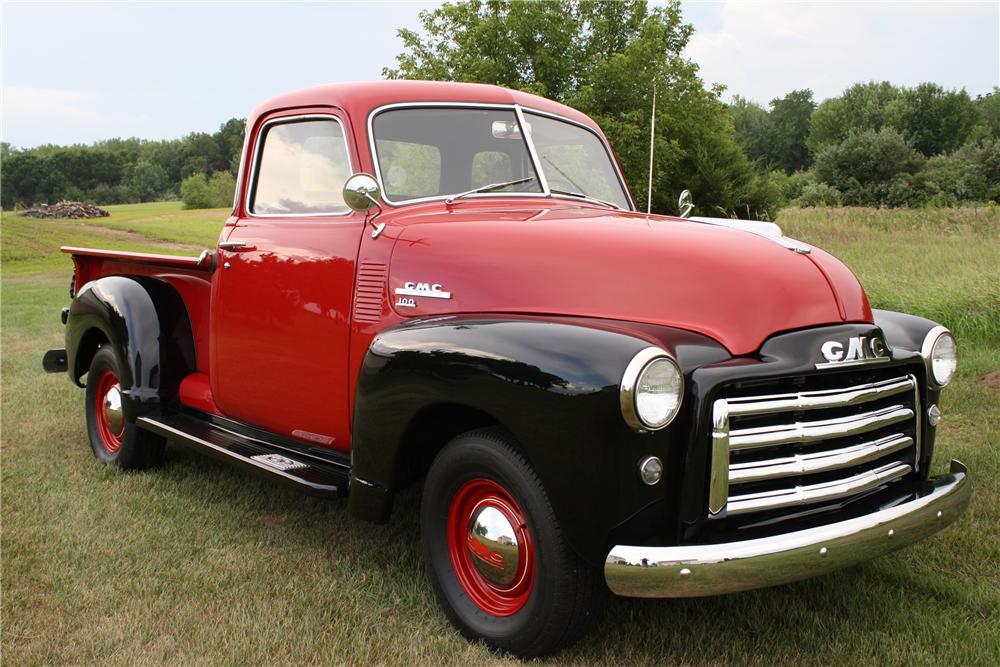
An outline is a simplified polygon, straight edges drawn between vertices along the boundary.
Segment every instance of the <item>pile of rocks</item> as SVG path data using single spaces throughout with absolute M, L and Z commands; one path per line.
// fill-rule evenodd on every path
M 96 206 L 79 202 L 61 201 L 55 204 L 44 204 L 38 207 L 24 210 L 19 213 L 22 215 L 37 218 L 63 218 L 76 219 L 105 217 L 109 216 L 109 212 Z

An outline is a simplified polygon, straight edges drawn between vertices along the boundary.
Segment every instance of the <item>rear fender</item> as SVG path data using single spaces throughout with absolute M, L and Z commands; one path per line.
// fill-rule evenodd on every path
M 102 339 L 113 349 L 122 370 L 123 406 L 126 416 L 130 421 L 141 415 L 162 413 L 164 404 L 176 397 L 181 379 L 196 368 L 195 350 L 191 326 L 184 301 L 174 288 L 164 281 L 145 277 L 108 276 L 87 283 L 79 290 L 70 307 L 66 325 L 66 343 L 68 372 L 75 383 L 82 386 L 80 379 L 88 370 L 98 339 Z

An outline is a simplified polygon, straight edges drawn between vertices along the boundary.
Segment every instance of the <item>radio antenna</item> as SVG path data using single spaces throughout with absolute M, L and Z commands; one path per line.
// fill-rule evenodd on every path
M 647 216 L 651 211 L 651 202 L 653 179 L 655 119 L 656 107 L 656 84 L 654 80 L 653 89 L 651 120 L 649 158 L 649 175 L 647 195 Z

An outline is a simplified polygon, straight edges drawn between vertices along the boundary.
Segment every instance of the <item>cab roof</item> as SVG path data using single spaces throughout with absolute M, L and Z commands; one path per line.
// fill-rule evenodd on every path
M 340 108 L 356 123 L 364 123 L 372 110 L 388 104 L 430 102 L 445 102 L 517 105 L 559 115 L 584 124 L 600 132 L 598 126 L 586 115 L 567 106 L 539 96 L 489 84 L 401 80 L 334 83 L 298 89 L 272 97 L 256 107 L 248 120 L 251 127 L 256 124 L 261 116 L 275 111 L 294 108 L 330 106 Z

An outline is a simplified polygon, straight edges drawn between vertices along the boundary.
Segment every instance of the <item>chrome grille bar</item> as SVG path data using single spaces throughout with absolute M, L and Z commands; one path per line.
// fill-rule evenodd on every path
M 845 479 L 817 484 L 736 496 L 730 496 L 728 503 L 728 514 L 732 515 L 767 509 L 773 509 L 836 499 L 861 493 L 898 479 L 912 471 L 912 466 L 901 463 L 892 463 Z
M 915 387 L 915 379 L 907 377 L 854 386 L 849 388 L 740 398 L 726 399 L 730 417 L 788 411 L 849 406 L 910 391 Z
M 770 426 L 731 430 L 729 436 L 730 450 L 739 450 L 837 438 L 867 433 L 887 426 L 912 419 L 914 415 L 914 411 L 899 404 L 875 411 L 847 417 L 810 422 L 795 422 L 785 425 Z
M 869 462 L 911 446 L 914 440 L 899 433 L 876 440 L 845 448 L 800 454 L 787 457 L 740 463 L 730 465 L 729 484 L 748 482 L 823 472 L 856 466 Z
M 712 459 L 709 477 L 708 509 L 711 515 L 734 514 L 806 504 L 858 494 L 903 477 L 914 470 L 919 463 L 921 402 L 916 376 L 909 375 L 838 388 L 715 399 L 712 412 Z M 825 474 L 825 481 L 794 485 L 788 479 L 816 474 Z M 801 419 L 801 412 L 827 411 L 822 419 Z M 740 485 L 753 483 L 753 493 L 741 492 Z M 830 480 L 839 469 L 848 477 Z M 732 451 L 740 454 L 732 461 Z M 870 434 L 865 441 L 858 437 Z

